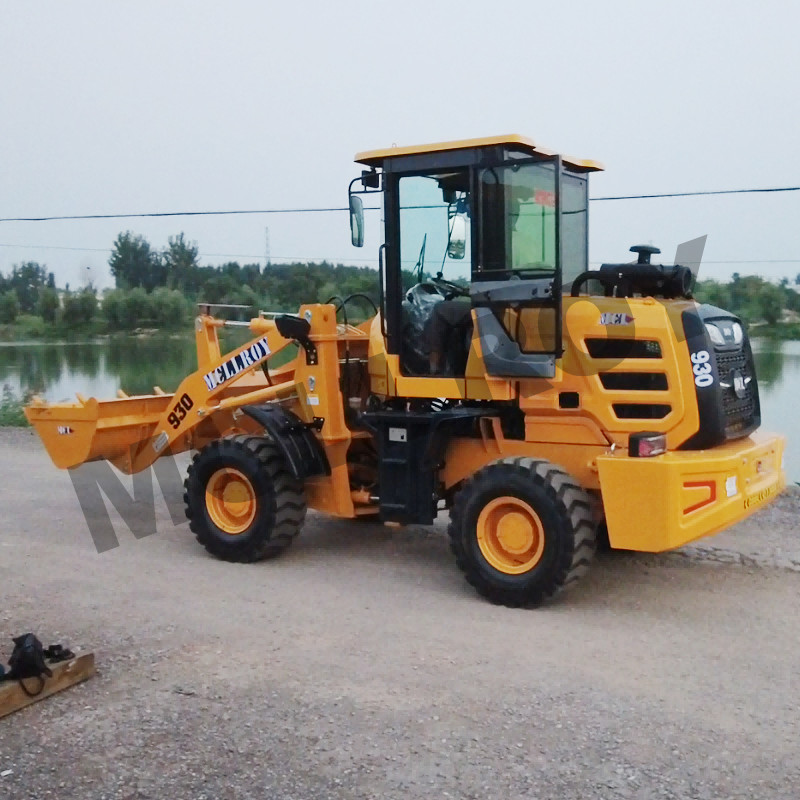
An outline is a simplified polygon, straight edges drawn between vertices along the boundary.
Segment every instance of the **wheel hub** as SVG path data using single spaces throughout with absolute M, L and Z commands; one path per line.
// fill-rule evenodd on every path
M 216 471 L 208 481 L 205 495 L 207 511 L 212 522 L 221 530 L 232 535 L 241 534 L 249 528 L 256 516 L 257 504 L 255 491 L 248 477 L 237 469 L 225 467 Z
M 539 516 L 529 504 L 519 498 L 504 495 L 489 502 L 480 513 L 477 523 L 477 534 L 478 544 L 482 554 L 492 567 L 506 574 L 520 574 L 533 568 L 541 559 L 544 549 L 545 539 L 544 530 Z
M 517 512 L 509 512 L 497 522 L 497 539 L 501 546 L 510 553 L 523 553 L 533 547 L 535 532 L 530 520 L 524 515 Z

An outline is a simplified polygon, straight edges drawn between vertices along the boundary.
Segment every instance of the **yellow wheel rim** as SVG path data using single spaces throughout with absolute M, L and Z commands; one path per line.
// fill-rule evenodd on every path
M 255 519 L 257 508 L 256 494 L 249 479 L 239 470 L 231 468 L 221 468 L 212 475 L 206 486 L 205 499 L 207 511 L 212 522 L 221 530 L 232 535 L 238 535 L 247 530 Z
M 538 515 L 529 504 L 518 498 L 510 496 L 502 496 L 491 501 L 482 509 L 477 522 L 477 539 L 481 553 L 490 565 L 501 572 L 513 575 L 525 573 L 537 565 L 542 558 L 545 542 L 544 528 Z

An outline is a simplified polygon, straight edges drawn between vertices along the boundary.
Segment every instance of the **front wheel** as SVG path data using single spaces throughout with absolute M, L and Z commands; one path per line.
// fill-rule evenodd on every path
M 184 487 L 184 499 L 191 530 L 206 550 L 222 560 L 238 562 L 252 562 L 277 555 L 288 547 L 299 532 L 306 514 L 306 501 L 302 483 L 292 476 L 279 449 L 270 439 L 251 436 L 232 436 L 212 442 L 197 455 L 189 467 Z
M 481 469 L 465 484 L 455 497 L 448 532 L 457 562 L 469 583 L 492 602 L 514 607 L 534 607 L 586 573 L 595 551 L 596 526 L 592 512 L 592 498 L 565 472 L 548 462 L 521 457 L 500 460 Z

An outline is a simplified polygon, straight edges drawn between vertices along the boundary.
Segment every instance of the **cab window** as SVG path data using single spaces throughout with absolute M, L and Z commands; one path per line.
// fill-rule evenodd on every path
M 413 283 L 423 280 L 424 272 L 432 276 L 441 271 L 446 279 L 463 278 L 471 263 L 471 237 L 467 235 L 462 249 L 452 247 L 451 238 L 455 235 L 456 223 L 456 214 L 469 214 L 468 172 L 453 172 L 433 175 L 401 177 L 399 183 L 400 229 L 400 255 L 405 284 L 413 278 Z

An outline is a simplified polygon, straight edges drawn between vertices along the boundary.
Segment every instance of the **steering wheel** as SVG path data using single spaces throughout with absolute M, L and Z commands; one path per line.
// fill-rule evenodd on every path
M 470 291 L 468 287 L 461 286 L 452 282 L 448 281 L 443 278 L 440 272 L 434 277 L 429 280 L 440 292 L 448 300 L 459 296 L 466 297 L 470 295 Z

